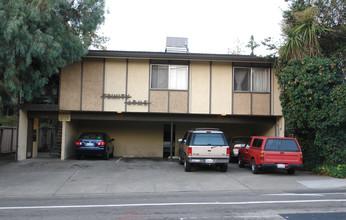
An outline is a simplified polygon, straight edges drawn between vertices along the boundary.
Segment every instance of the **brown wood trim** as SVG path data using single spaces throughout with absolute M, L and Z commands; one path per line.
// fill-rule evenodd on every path
M 212 61 L 210 61 L 209 68 L 210 68 L 210 72 L 209 85 L 209 114 L 211 114 L 212 108 Z
M 129 59 L 126 59 L 126 77 L 125 84 L 126 82 L 125 89 L 125 98 L 126 96 L 125 101 L 125 112 L 127 112 L 127 105 L 128 97 L 127 99 L 128 91 L 128 69 Z
M 84 60 L 82 60 L 81 63 L 81 81 L 80 96 L 80 110 L 82 110 L 82 102 L 83 88 L 83 72 Z
M 272 124 L 276 123 L 276 117 L 272 116 L 246 116 L 242 115 L 236 116 L 229 116 L 223 117 L 219 115 L 214 115 L 206 114 L 208 115 L 196 114 L 178 114 L 156 113 L 131 113 L 115 114 L 111 112 L 71 112 L 71 120 L 97 120 L 120 121 L 129 121 L 166 122 L 184 123 L 188 122 L 207 123 L 228 123 L 255 124 Z
M 101 95 L 105 94 L 105 76 L 106 72 L 105 74 L 106 62 L 106 58 L 104 58 L 103 61 L 103 83 L 102 88 L 103 86 L 102 91 L 103 94 Z M 106 99 L 102 98 L 102 111 L 104 111 L 105 100 Z

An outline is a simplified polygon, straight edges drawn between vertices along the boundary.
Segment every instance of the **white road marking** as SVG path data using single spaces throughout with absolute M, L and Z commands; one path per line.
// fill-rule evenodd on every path
M 298 203 L 311 203 L 334 202 L 346 202 L 346 199 L 325 199 L 323 200 L 298 200 L 276 201 L 259 201 L 237 202 L 202 202 L 180 203 L 151 203 L 129 204 L 114 204 L 92 205 L 74 205 L 52 206 L 24 206 L 4 207 L 0 207 L 0 210 L 11 210 L 32 209 L 59 209 L 82 208 L 98 208 L 121 207 L 132 207 L 155 206 L 175 206 L 198 205 L 240 205 L 263 204 L 275 204 Z
M 346 195 L 346 193 L 280 193 L 282 194 L 278 193 L 280 194 L 265 194 L 263 195 L 278 196 L 318 196 L 335 195 Z
M 320 197 L 325 195 L 320 194 L 308 193 L 301 194 L 297 193 L 284 193 L 282 194 L 267 194 L 265 195 L 276 196 L 320 196 Z

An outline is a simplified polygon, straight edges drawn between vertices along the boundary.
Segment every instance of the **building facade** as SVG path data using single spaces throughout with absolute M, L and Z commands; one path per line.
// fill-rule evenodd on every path
M 187 129 L 198 127 L 219 127 L 227 137 L 260 135 L 267 136 L 284 136 L 284 122 L 279 97 L 280 93 L 278 84 L 273 72 L 273 59 L 245 56 L 185 53 L 111 51 L 90 51 L 88 55 L 80 62 L 69 65 L 61 70 L 57 103 L 21 104 L 20 116 L 18 160 L 37 156 L 39 121 L 45 118 L 55 118 L 61 123 L 60 148 L 60 159 L 66 159 L 74 156 L 74 142 L 81 132 L 88 131 L 100 131 L 107 132 L 114 140 L 115 147 L 114 156 L 155 157 L 162 157 L 178 155 L 178 139 L 182 137 Z

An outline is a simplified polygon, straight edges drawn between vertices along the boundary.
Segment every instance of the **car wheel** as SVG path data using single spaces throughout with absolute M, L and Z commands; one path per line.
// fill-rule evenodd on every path
M 251 164 L 251 166 L 253 174 L 258 174 L 259 172 L 259 168 L 256 164 L 254 159 L 252 159 Z
M 287 169 L 287 173 L 291 175 L 294 175 L 295 173 L 295 168 L 290 168 L 292 169 Z
M 191 170 L 191 164 L 186 160 L 188 159 L 185 159 L 184 164 L 184 168 L 186 172 L 190 172 Z
M 106 153 L 105 151 L 104 158 L 105 160 L 109 160 L 110 155 L 108 151 Z
M 180 155 L 179 157 L 179 165 L 183 165 L 184 163 Z
M 221 172 L 227 172 L 228 168 L 228 164 L 223 164 L 219 167 L 221 168 Z
M 239 168 L 244 168 L 244 163 L 241 157 L 241 155 L 239 155 L 238 158 L 238 164 Z

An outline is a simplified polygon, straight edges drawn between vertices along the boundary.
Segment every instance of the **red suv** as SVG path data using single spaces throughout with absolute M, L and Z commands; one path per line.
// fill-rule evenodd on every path
M 265 168 L 274 168 L 283 169 L 287 170 L 288 174 L 294 174 L 296 168 L 300 168 L 303 167 L 303 156 L 298 141 L 294 138 L 272 137 L 251 137 L 250 145 L 246 145 L 242 147 L 239 151 L 238 158 L 238 163 L 239 167 L 244 167 L 244 164 L 251 164 L 252 172 L 255 174 L 259 173 L 260 169 Z

